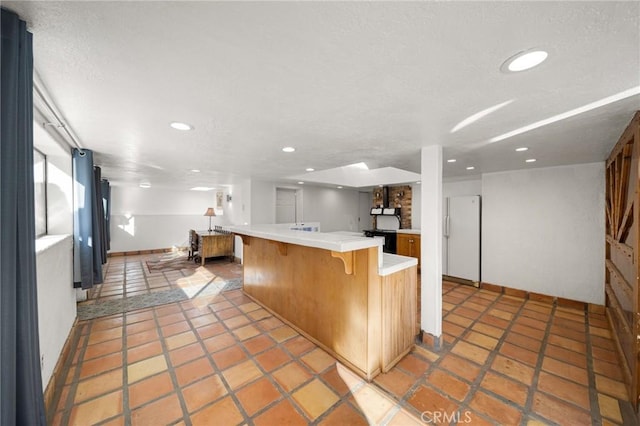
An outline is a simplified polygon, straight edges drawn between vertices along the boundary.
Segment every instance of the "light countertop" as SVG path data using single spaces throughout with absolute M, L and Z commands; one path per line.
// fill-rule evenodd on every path
M 235 226 L 228 226 L 224 228 L 234 233 L 276 241 L 329 250 L 337 252 L 344 252 L 382 246 L 384 241 L 374 238 L 369 238 L 359 235 L 351 235 L 337 232 L 333 233 L 298 231 L 283 229 L 274 225 L 239 225 Z
M 386 276 L 410 267 L 417 265 L 418 262 L 416 258 L 392 254 L 387 253 L 383 253 L 383 259 L 382 266 L 380 266 L 378 274 L 381 276 Z
M 402 234 L 415 234 L 420 235 L 421 233 L 421 229 L 401 229 L 397 230 L 397 233 Z
M 319 232 L 297 231 L 288 230 L 274 225 L 240 225 L 224 227 L 227 230 L 239 234 L 276 241 L 341 252 L 364 249 L 378 246 L 378 274 L 383 277 L 418 264 L 416 258 L 385 253 L 381 252 L 384 242 L 384 238 L 366 238 L 359 232 L 340 231 L 327 233 Z

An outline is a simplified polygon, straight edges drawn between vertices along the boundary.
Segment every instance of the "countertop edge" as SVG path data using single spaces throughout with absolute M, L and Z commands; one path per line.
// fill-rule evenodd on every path
M 421 230 L 419 229 L 401 229 L 397 230 L 397 233 L 402 234 L 412 234 L 421 235 Z
M 383 276 L 387 276 L 413 266 L 417 266 L 418 262 L 416 258 L 385 253 L 383 255 L 382 267 L 380 267 L 378 271 L 378 275 Z
M 384 244 L 380 239 L 363 237 L 356 237 L 344 236 L 344 238 L 337 240 L 331 238 L 323 240 L 322 236 L 333 235 L 328 233 L 301 231 L 279 230 L 275 232 L 267 230 L 255 229 L 239 226 L 229 226 L 224 228 L 238 235 L 245 235 L 258 238 L 310 247 L 324 249 L 339 252 L 345 252 L 376 247 L 380 247 Z

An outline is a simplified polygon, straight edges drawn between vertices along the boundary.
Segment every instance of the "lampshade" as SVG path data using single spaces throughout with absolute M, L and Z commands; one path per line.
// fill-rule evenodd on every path
M 216 216 L 214 209 L 215 208 L 208 208 L 204 215 L 205 216 L 210 216 L 208 217 L 215 216 Z

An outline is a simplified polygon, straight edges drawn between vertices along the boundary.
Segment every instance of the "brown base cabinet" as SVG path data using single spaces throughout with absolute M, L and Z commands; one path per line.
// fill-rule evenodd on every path
M 404 256 L 413 257 L 418 260 L 418 269 L 420 272 L 421 245 L 421 236 L 417 234 L 411 234 L 397 233 L 397 254 Z

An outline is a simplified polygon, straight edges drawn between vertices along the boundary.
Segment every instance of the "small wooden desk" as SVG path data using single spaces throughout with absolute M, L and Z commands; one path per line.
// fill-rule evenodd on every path
M 233 235 L 228 233 L 223 233 L 212 231 L 213 232 L 203 231 L 198 231 L 198 254 L 201 258 L 201 265 L 204 265 L 206 258 L 214 257 L 227 256 L 234 257 Z

